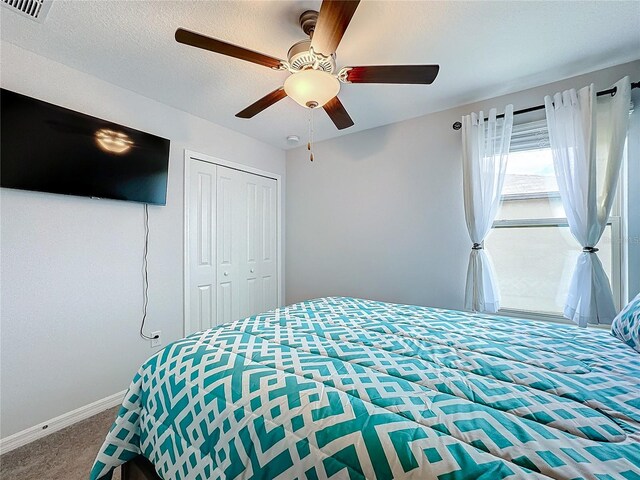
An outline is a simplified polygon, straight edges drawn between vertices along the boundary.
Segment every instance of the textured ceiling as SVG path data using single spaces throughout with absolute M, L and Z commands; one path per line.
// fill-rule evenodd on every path
M 315 139 L 322 140 L 523 89 L 640 58 L 640 2 L 502 1 L 495 2 L 437 1 L 366 1 L 362 1 L 337 52 L 337 66 L 404 63 L 440 63 L 440 74 L 432 86 L 343 85 L 340 96 L 356 125 L 339 133 L 322 111 L 315 112 Z M 285 136 L 295 134 L 306 140 L 308 111 L 287 98 L 250 120 L 234 118 L 235 113 L 282 84 L 288 74 L 175 43 L 174 32 L 179 26 L 285 59 L 289 46 L 305 37 L 296 22 L 300 13 L 308 8 L 319 9 L 320 1 L 77 1 L 55 0 L 43 25 L 0 8 L 2 39 L 125 88 L 283 148 L 288 148 Z

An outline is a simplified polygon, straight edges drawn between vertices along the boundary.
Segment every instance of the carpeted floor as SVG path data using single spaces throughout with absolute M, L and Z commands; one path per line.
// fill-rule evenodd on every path
M 87 480 L 94 460 L 99 449 L 117 414 L 118 406 L 76 424 L 54 433 L 48 436 L 0 456 L 0 480 Z M 120 468 L 114 472 L 113 480 L 120 480 Z

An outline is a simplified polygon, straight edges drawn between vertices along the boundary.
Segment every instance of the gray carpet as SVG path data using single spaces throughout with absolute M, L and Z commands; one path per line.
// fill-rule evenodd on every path
M 0 456 L 0 480 L 87 480 L 95 457 L 110 427 L 117 415 L 118 407 L 108 410 L 36 441 Z M 114 473 L 113 480 L 120 480 L 120 472 L 118 467 Z

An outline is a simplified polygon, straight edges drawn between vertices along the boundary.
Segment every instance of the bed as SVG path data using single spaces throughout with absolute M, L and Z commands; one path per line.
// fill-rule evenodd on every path
M 110 478 L 114 467 L 142 456 L 150 461 L 161 479 L 272 479 L 295 480 L 346 479 L 499 479 L 503 478 L 606 479 L 640 479 L 640 354 L 605 331 L 495 316 L 332 296 L 299 303 L 191 335 L 164 348 L 143 365 L 133 379 L 114 424 L 97 456 L 90 479 Z

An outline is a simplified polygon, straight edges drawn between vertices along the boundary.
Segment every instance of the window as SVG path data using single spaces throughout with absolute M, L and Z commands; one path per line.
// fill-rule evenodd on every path
M 578 255 L 582 249 L 569 231 L 556 182 L 551 151 L 549 147 L 545 121 L 514 126 L 500 210 L 491 232 L 484 243 L 491 255 L 501 294 L 503 311 L 517 313 L 525 312 L 554 316 L 561 316 Z M 621 244 L 620 199 L 616 198 L 609 223 L 598 245 L 598 256 L 611 282 L 615 301 L 619 309 L 621 293 Z

